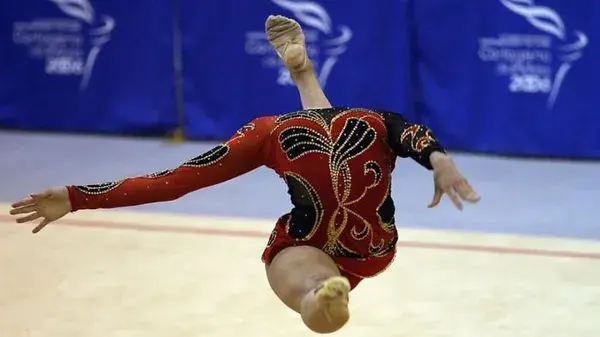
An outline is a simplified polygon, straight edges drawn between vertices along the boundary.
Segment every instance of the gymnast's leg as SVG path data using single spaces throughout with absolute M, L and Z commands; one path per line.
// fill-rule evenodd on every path
M 269 41 L 273 46 L 290 72 L 292 78 L 296 85 L 299 92 L 303 108 L 304 109 L 331 108 L 331 105 L 324 93 L 318 80 L 313 70 L 312 62 L 308 57 L 305 46 L 303 31 L 299 24 L 295 21 L 282 16 L 271 16 L 267 19 L 266 26 L 266 30 Z
M 341 276 L 336 264 L 327 254 L 316 248 L 309 246 L 296 246 L 285 248 L 274 257 L 270 264 L 266 265 L 267 278 L 271 287 L 274 292 L 284 304 L 301 315 L 303 321 L 308 328 L 317 333 L 332 333 L 342 328 L 349 319 L 349 311 L 348 306 L 350 285 L 347 279 Z
M 308 246 L 287 247 L 279 252 L 266 267 L 267 275 L 270 286 L 283 303 L 293 310 L 299 313 L 307 327 L 316 333 L 329 333 L 337 331 L 345 325 L 349 319 L 348 300 L 350 285 L 347 279 L 341 276 L 338 268 L 333 259 L 319 249 Z M 293 20 L 280 16 L 270 16 L 266 24 L 267 36 L 289 70 L 298 88 L 304 109 L 317 108 L 327 108 L 331 107 L 312 69 L 311 63 L 306 54 L 304 43 L 304 37 L 300 26 Z

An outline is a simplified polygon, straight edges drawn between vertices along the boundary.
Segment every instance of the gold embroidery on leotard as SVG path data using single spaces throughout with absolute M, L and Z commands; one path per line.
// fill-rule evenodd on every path
M 279 146 L 290 162 L 309 154 L 320 154 L 328 156 L 328 164 L 331 177 L 331 182 L 337 204 L 327 224 L 327 241 L 322 248 L 325 252 L 333 256 L 358 255 L 340 242 L 339 238 L 346 228 L 350 215 L 361 220 L 362 228 L 355 227 L 350 230 L 350 234 L 357 240 L 364 240 L 367 236 L 371 235 L 369 250 L 376 253 L 381 250 L 384 243 L 379 241 L 373 243 L 373 225 L 349 208 L 367 195 L 367 190 L 376 186 L 381 182 L 383 173 L 381 167 L 377 162 L 371 161 L 365 164 L 364 170 L 365 174 L 373 174 L 373 181 L 355 200 L 349 200 L 352 190 L 352 178 L 349 161 L 364 153 L 376 142 L 378 135 L 375 129 L 370 123 L 376 123 L 385 129 L 385 124 L 381 115 L 375 112 L 363 109 L 349 109 L 334 116 L 328 124 L 319 112 L 310 110 L 302 111 L 281 116 L 277 119 L 275 129 L 284 128 L 279 134 Z M 315 123 L 318 128 L 313 128 L 301 126 L 290 126 L 286 127 L 284 122 L 298 118 Z M 334 140 L 332 135 L 334 127 L 339 127 L 338 119 L 347 117 L 338 136 Z M 369 113 L 365 116 L 353 117 L 348 115 L 357 111 Z
M 303 207 L 300 209 L 296 208 L 295 211 L 303 214 L 300 218 L 288 217 L 286 224 L 286 233 L 297 240 L 306 241 L 311 239 L 318 229 L 324 215 L 322 203 L 316 191 L 305 178 L 298 174 L 293 172 L 285 172 L 284 177 L 291 191 L 292 197 L 301 200 L 295 200 L 295 205 Z
M 420 152 L 427 147 L 436 142 L 432 135 L 430 130 L 420 125 L 412 125 L 406 128 L 402 133 L 400 137 L 400 142 L 404 144 L 409 143 L 412 149 L 416 152 Z

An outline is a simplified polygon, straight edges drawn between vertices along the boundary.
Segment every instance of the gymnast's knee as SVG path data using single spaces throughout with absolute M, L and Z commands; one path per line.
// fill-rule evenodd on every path
M 316 289 L 322 282 L 331 277 L 340 275 L 338 268 L 331 258 L 321 251 L 313 247 L 305 246 L 299 246 L 297 247 L 290 247 L 283 250 L 276 255 L 271 263 L 267 268 L 267 276 L 271 287 L 275 293 L 285 304 L 296 312 L 300 312 L 301 304 L 305 297 Z

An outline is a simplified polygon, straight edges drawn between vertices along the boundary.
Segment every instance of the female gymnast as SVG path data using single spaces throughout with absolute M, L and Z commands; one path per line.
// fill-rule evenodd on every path
M 82 210 L 122 207 L 173 200 L 193 191 L 227 181 L 264 165 L 274 170 L 287 184 L 293 208 L 278 220 L 269 238 L 262 256 L 270 286 L 281 301 L 299 314 L 307 327 L 316 333 L 329 333 L 339 330 L 349 319 L 348 294 L 362 279 L 382 273 L 391 263 L 395 255 L 398 236 L 394 221 L 395 208 L 391 195 L 391 177 L 397 157 L 409 157 L 433 172 L 435 192 L 429 207 L 436 207 L 445 193 L 458 209 L 462 209 L 462 200 L 475 203 L 479 198 L 427 126 L 411 124 L 400 115 L 389 112 L 359 108 L 332 108 L 315 76 L 305 49 L 304 34 L 298 22 L 281 16 L 270 16 L 266 22 L 266 36 L 290 72 L 299 92 L 303 110 L 282 115 L 257 118 L 241 128 L 227 141 L 172 170 L 103 184 L 54 188 L 35 194 L 12 205 L 11 214 L 21 216 L 15 220 L 20 224 L 42 218 L 32 232 L 37 233 L 47 225 L 71 212 Z

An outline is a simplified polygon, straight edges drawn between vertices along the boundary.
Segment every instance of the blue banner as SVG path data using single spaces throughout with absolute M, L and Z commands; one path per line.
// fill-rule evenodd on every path
M 600 115 L 593 109 L 600 104 L 594 80 L 600 77 L 600 68 L 594 64 L 600 57 L 600 1 L 521 0 L 458 1 L 446 0 L 391 0 L 372 2 L 361 0 L 244 0 L 197 1 L 189 0 L 155 0 L 143 4 L 117 0 L 0 0 L 0 127 L 41 130 L 116 133 L 165 133 L 179 123 L 177 108 L 185 112 L 184 131 L 193 139 L 225 139 L 249 119 L 301 109 L 297 91 L 264 34 L 264 20 L 273 13 L 295 18 L 304 27 L 309 53 L 315 64 L 317 75 L 333 105 L 380 108 L 398 111 L 414 121 L 429 124 L 447 147 L 460 150 L 505 154 L 564 157 L 600 157 Z M 174 56 L 183 63 L 182 100 L 175 94 L 176 78 Z
M 304 27 L 308 49 L 320 81 L 333 105 L 391 108 L 411 116 L 412 106 L 409 45 L 405 1 L 380 1 L 376 3 L 360 0 L 345 1 L 323 0 L 319 1 L 289 0 L 240 1 L 236 0 L 206 1 L 181 0 L 181 22 L 183 43 L 184 94 L 188 136 L 192 138 L 227 138 L 244 123 L 258 116 L 277 114 L 302 109 L 297 92 L 284 68 L 265 37 L 264 28 L 266 18 L 271 14 L 288 16 L 298 21 Z
M 172 13 L 170 0 L 158 0 L 142 2 L 115 0 L 96 1 L 90 0 L 20 0 L 16 1 L 0 1 L 0 125 L 5 127 L 62 131 L 126 133 L 163 133 L 174 126 L 176 118 L 173 90 Z
M 452 148 L 470 151 L 525 155 L 571 157 L 600 157 L 600 115 L 595 111 L 600 102 L 596 81 L 600 76 L 600 68 L 596 64 L 600 58 L 600 6 L 599 1 L 521 0 L 461 1 L 443 0 L 412 1 L 413 27 L 419 59 L 415 70 L 418 76 L 419 110 L 423 122 L 431 125 L 446 145 Z

